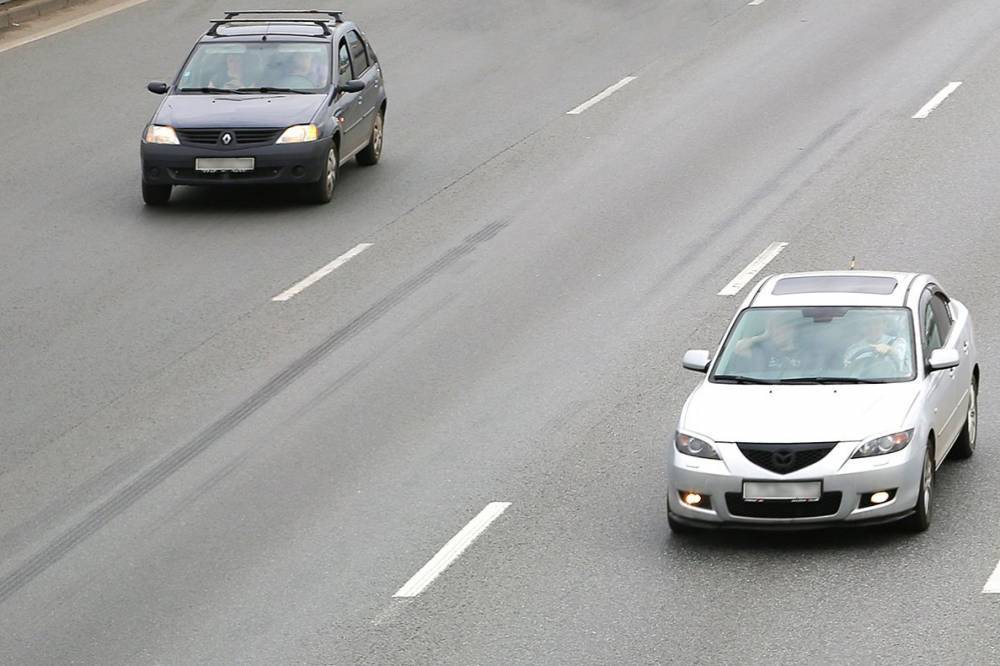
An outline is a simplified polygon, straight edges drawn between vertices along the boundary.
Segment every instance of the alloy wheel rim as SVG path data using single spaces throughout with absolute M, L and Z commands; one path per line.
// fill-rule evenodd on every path
M 332 193 L 336 175 L 336 169 L 334 153 L 332 150 L 328 156 L 327 172 L 326 179 L 326 189 L 327 193 Z
M 933 488 L 933 465 L 930 452 L 928 452 L 925 458 L 923 486 L 924 504 L 925 514 L 929 516 L 931 512 L 931 500 Z
M 382 117 L 380 113 L 376 118 L 376 120 L 373 129 L 373 135 L 374 151 L 376 156 L 380 156 L 382 145 Z
M 967 419 L 967 423 L 969 438 L 969 443 L 972 448 L 976 445 L 977 431 L 977 395 L 976 388 L 974 385 L 971 389 L 970 402 Z

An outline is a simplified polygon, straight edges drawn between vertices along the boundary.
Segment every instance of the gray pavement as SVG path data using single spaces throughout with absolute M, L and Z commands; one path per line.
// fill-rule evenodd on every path
M 375 169 L 346 169 L 333 205 L 316 209 L 264 194 L 180 192 L 167 210 L 144 210 L 138 195 L 137 139 L 156 101 L 143 90 L 146 80 L 171 76 L 199 31 L 224 2 L 151 1 L 0 55 L 0 267 L 0 369 L 0 661 L 7 663 L 837 663 L 879 660 L 975 664 L 1000 662 L 1000 595 L 980 594 L 1000 555 L 1000 477 L 994 445 L 999 402 L 989 361 L 1000 343 L 997 291 L 991 282 L 1000 196 L 993 185 L 1000 147 L 991 111 L 1000 101 L 1000 8 L 983 1 L 788 2 L 675 1 L 354 3 L 344 7 L 364 25 L 384 62 L 390 98 L 385 161 Z M 980 447 L 974 460 L 942 468 L 935 526 L 917 538 L 887 529 L 805 536 L 722 535 L 677 539 L 665 527 L 662 457 L 679 409 L 695 379 L 678 368 L 683 349 L 714 345 L 738 301 L 715 293 L 773 240 L 790 243 L 767 271 L 846 267 L 851 255 L 864 267 L 930 271 L 972 309 L 984 360 Z M 491 500 L 512 506 L 418 598 L 399 601 L 392 594 Z M 362 241 L 373 247 L 286 304 L 269 298 Z M 909 117 L 949 80 L 964 84 L 925 121 Z M 577 117 L 564 113 L 628 74 L 635 81 Z

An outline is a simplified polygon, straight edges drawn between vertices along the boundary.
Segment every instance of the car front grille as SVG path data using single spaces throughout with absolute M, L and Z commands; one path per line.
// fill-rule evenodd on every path
M 177 134 L 182 143 L 196 145 L 218 145 L 233 148 L 247 145 L 273 143 L 283 131 L 279 128 L 254 128 L 230 130 L 216 128 L 196 129 L 176 129 Z M 224 132 L 229 132 L 233 137 L 233 141 L 226 146 L 222 143 L 221 138 Z
M 218 143 L 221 132 L 219 129 L 177 129 L 176 132 L 179 138 L 183 143 L 198 144 L 214 144 Z
M 836 446 L 836 442 L 824 442 L 822 443 L 796 444 L 763 444 L 737 443 L 738 448 L 745 457 L 756 465 L 774 473 L 785 474 L 800 470 L 821 460 Z
M 725 497 L 728 511 L 733 516 L 753 518 L 776 519 L 812 518 L 836 515 L 840 507 L 842 496 L 840 491 L 823 493 L 818 501 L 793 501 L 781 500 L 745 501 L 740 493 L 726 493 Z
M 235 131 L 236 142 L 241 144 L 264 143 L 270 143 L 277 139 L 282 130 L 278 129 L 244 129 Z

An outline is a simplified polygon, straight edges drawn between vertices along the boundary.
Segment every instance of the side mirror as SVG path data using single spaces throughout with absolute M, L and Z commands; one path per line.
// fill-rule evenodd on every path
M 338 86 L 338 91 L 340 92 L 355 93 L 363 91 L 366 87 L 366 83 L 364 81 L 355 79 L 356 80 L 350 80 Z
M 169 84 L 162 82 L 151 82 L 147 85 L 147 89 L 151 92 L 157 94 L 166 94 L 169 90 Z
M 682 361 L 682 366 L 686 369 L 698 372 L 705 373 L 710 365 L 711 359 L 709 351 L 705 350 L 688 350 L 684 355 Z
M 936 371 L 954 368 L 960 366 L 960 355 L 958 350 L 952 349 L 940 348 L 931 352 L 928 362 L 928 367 L 930 371 Z

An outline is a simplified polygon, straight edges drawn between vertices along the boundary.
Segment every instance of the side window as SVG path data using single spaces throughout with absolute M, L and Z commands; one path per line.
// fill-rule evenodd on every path
M 930 356 L 930 352 L 942 346 L 942 339 L 940 332 L 938 320 L 933 307 L 931 299 L 925 297 L 922 308 L 921 321 L 921 328 L 925 358 Z
M 936 293 L 931 297 L 930 306 L 934 313 L 942 345 L 947 341 L 951 327 L 951 318 L 946 299 L 941 293 Z
M 354 67 L 355 77 L 360 76 L 369 66 L 366 49 L 358 34 L 353 30 L 347 33 L 346 37 Z
M 347 45 L 345 41 L 341 41 L 338 58 L 339 76 L 339 82 L 342 83 L 352 79 L 353 78 L 349 53 Z
M 366 47 L 368 59 L 370 65 L 374 65 L 378 63 L 378 60 L 369 40 L 365 37 L 362 37 Z

